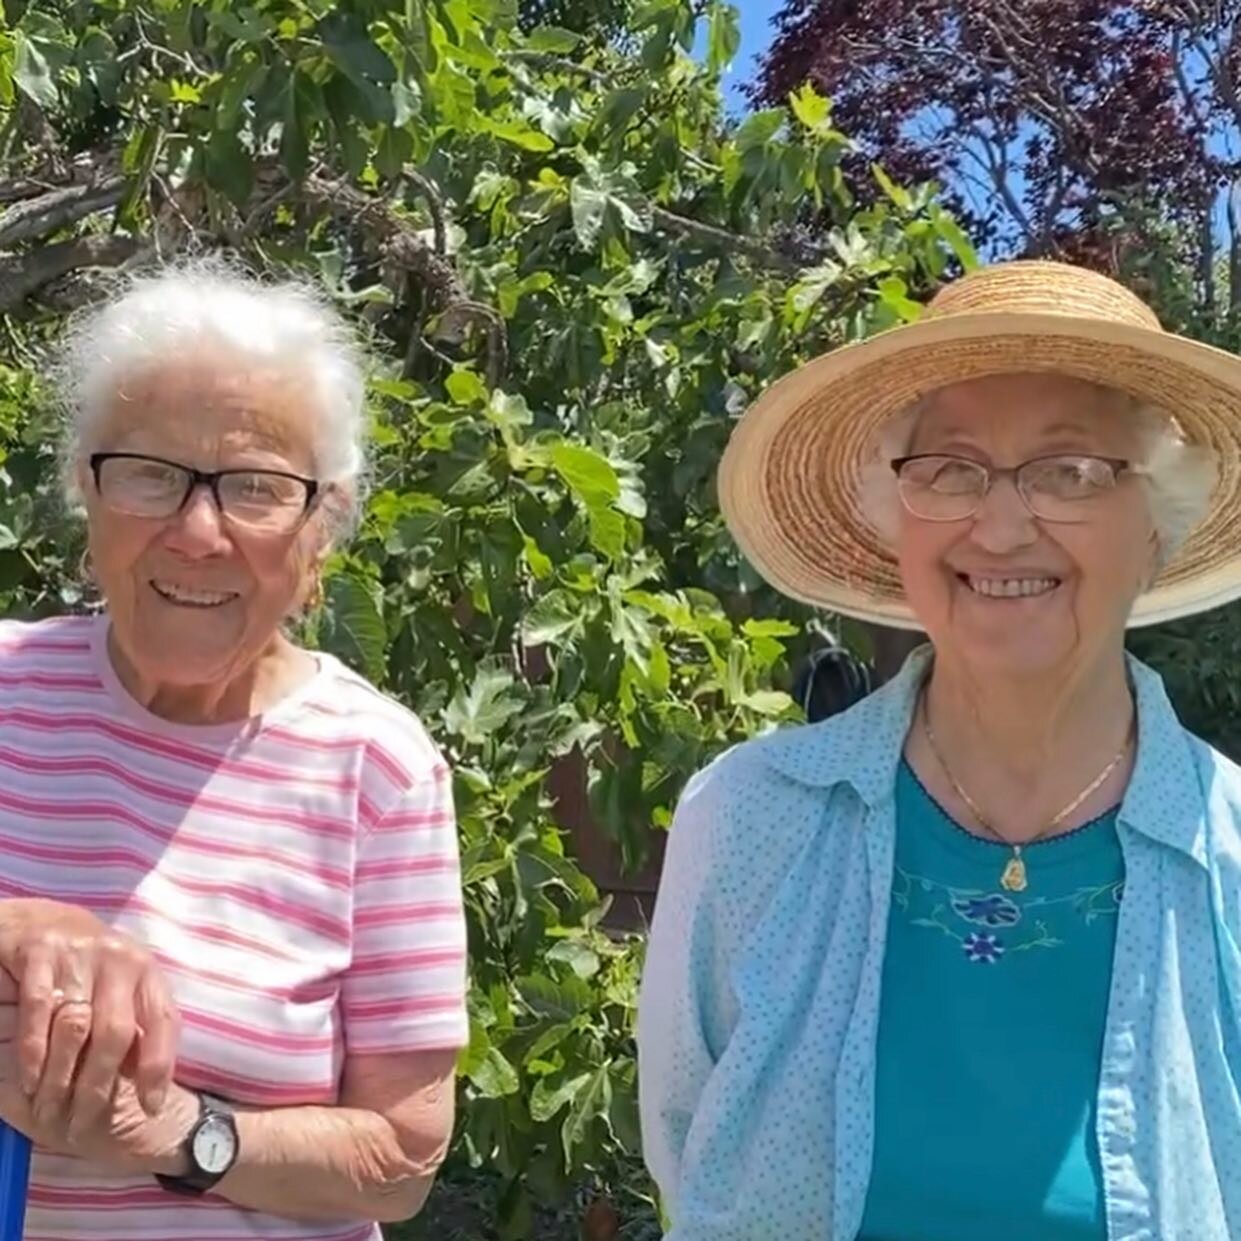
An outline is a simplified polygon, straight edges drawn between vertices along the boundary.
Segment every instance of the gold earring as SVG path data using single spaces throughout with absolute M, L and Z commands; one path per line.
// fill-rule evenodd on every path
M 319 609 L 322 605 L 324 601 L 324 594 L 322 580 L 316 577 L 306 597 L 306 611 L 313 611 Z
M 95 577 L 90 549 L 88 545 L 83 551 L 78 564 L 78 576 L 83 583 L 89 585 L 95 585 Z

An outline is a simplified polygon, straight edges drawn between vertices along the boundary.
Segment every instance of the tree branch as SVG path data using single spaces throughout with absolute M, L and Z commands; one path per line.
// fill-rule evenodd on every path
M 139 239 L 101 234 L 40 247 L 22 256 L 0 256 L 0 314 L 11 312 L 41 287 L 83 267 L 117 266 L 123 263 L 141 248 Z
M 975 125 L 966 125 L 963 130 L 981 146 L 981 153 L 963 145 L 963 153 L 971 155 L 987 173 L 994 189 L 1001 199 L 1010 215 L 1029 244 L 1035 240 L 1035 231 L 1027 213 L 1015 195 L 1009 182 L 1007 158 L 1002 143 L 995 143 Z
M 652 211 L 654 221 L 670 232 L 728 252 L 742 254 L 768 268 L 786 273 L 800 270 L 799 265 L 762 242 L 713 225 L 700 222 L 673 212 L 661 207 L 655 206 Z
M 387 258 L 400 267 L 413 273 L 427 291 L 429 309 L 437 312 L 452 303 L 469 301 L 468 294 L 453 264 L 420 238 L 408 222 L 396 214 L 385 200 L 371 196 L 343 181 L 311 173 L 297 188 L 298 195 L 310 206 L 325 210 L 370 234 Z
M 608 87 L 612 80 L 606 74 L 563 57 L 531 49 L 512 49 L 503 53 L 504 59 L 528 62 L 534 65 L 584 77 L 598 87 Z
M 0 247 L 8 247 L 21 242 L 39 238 L 100 211 L 116 206 L 122 199 L 125 189 L 125 179 L 116 176 L 95 185 L 77 185 L 55 190 L 20 202 L 0 214 Z
M 312 172 L 298 187 L 299 196 L 310 205 L 327 211 L 366 231 L 377 245 L 383 259 L 417 280 L 423 292 L 425 314 L 438 314 L 443 331 L 459 335 L 471 323 L 483 326 L 486 336 L 486 374 L 490 387 L 499 383 L 508 366 L 507 328 L 502 316 L 491 306 L 472 300 L 451 260 L 426 243 L 403 217 L 399 216 L 385 200 L 368 195 L 345 182 Z
M 1241 192 L 1241 183 L 1234 181 L 1229 187 L 1227 201 L 1227 217 L 1229 229 L 1229 305 L 1234 310 L 1241 306 L 1241 206 L 1238 202 L 1238 196 Z
M 446 215 L 441 194 L 438 188 L 431 180 L 413 168 L 407 167 L 402 170 L 402 177 L 411 182 L 420 190 L 432 219 L 436 252 L 443 257 L 447 254 L 447 240 Z

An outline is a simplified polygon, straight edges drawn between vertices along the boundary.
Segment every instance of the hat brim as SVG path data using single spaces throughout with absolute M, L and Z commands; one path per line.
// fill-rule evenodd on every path
M 782 594 L 834 612 L 899 628 L 920 627 L 905 599 L 894 556 L 866 520 L 858 501 L 861 473 L 879 426 L 926 394 L 949 384 L 996 374 L 1055 372 L 1110 386 L 1172 414 L 1187 439 L 1213 451 L 1219 472 L 1207 515 L 1133 609 L 1131 626 L 1148 625 L 1211 609 L 1241 596 L 1241 359 L 1215 348 L 1153 329 L 1055 314 L 977 313 L 928 318 L 819 357 L 774 383 L 740 418 L 720 463 L 718 489 L 723 514 L 741 550 L 759 573 Z

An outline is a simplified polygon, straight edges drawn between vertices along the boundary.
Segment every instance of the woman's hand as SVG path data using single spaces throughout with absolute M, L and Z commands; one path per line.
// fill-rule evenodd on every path
M 172 1082 L 179 1023 L 168 987 L 150 953 L 134 940 L 112 929 L 83 908 L 45 900 L 0 901 L 0 967 L 17 981 L 16 1066 L 19 1086 L 30 1101 L 33 1118 L 40 1127 L 61 1125 L 90 1129 L 111 1111 L 124 1066 L 131 1063 L 136 1098 L 148 1115 L 160 1114 Z
M 125 1172 L 179 1174 L 184 1173 L 182 1145 L 198 1114 L 198 1100 L 193 1094 L 174 1084 L 161 1109 L 153 1116 L 141 1105 L 133 1080 L 123 1073 L 117 1080 L 107 1105 L 100 1113 L 37 1112 L 34 1103 L 19 1086 L 16 1071 L 17 1002 L 20 990 L 7 973 L 0 969 L 0 1118 L 45 1150 L 94 1162 Z M 52 1042 L 57 1040 L 57 1025 L 72 1022 L 71 1010 L 62 1008 L 52 1019 Z

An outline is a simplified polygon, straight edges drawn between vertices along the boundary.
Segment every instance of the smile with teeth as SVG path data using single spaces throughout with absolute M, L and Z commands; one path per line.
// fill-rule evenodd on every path
M 238 597 L 236 593 L 195 589 L 168 582 L 152 581 L 151 586 L 159 596 L 168 602 L 184 607 L 207 608 L 219 607 L 234 600 Z
M 1024 598 L 1046 594 L 1054 590 L 1060 583 L 1059 579 L 1052 577 L 1019 577 L 1005 578 L 977 577 L 966 574 L 960 574 L 961 579 L 973 593 L 993 598 Z

